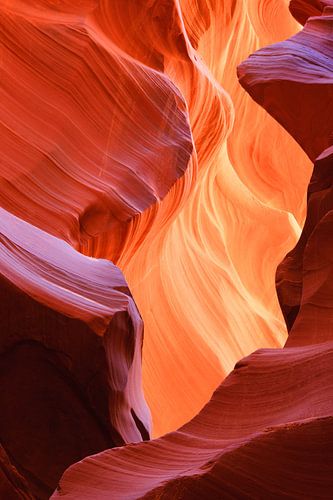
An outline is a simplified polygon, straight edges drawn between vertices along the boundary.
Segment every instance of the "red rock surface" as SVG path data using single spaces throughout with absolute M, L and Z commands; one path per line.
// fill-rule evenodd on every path
M 155 440 L 103 452 L 69 468 L 64 475 L 53 497 L 99 499 L 114 497 L 120 499 L 145 498 L 149 499 L 288 498 L 330 498 L 333 493 L 332 465 L 333 461 L 332 372 L 333 350 L 330 313 L 331 309 L 331 247 L 332 211 L 331 207 L 332 159 L 332 101 L 330 54 L 332 20 L 329 9 L 324 9 L 322 17 L 309 19 L 303 31 L 291 39 L 266 48 L 251 56 L 239 69 L 240 81 L 247 91 L 287 129 L 316 163 L 308 192 L 308 213 L 300 241 L 280 266 L 278 273 L 278 290 L 280 300 L 291 334 L 283 349 L 261 350 L 240 361 L 198 416 L 177 431 Z
M 141 353 L 143 334 L 143 323 L 121 271 L 109 261 L 84 256 L 117 258 L 132 219 L 165 196 L 172 185 L 185 171 L 193 148 L 185 102 L 180 92 L 166 75 L 132 57 L 130 48 L 120 47 L 106 31 L 111 27 L 105 14 L 106 2 L 85 1 L 79 2 L 44 0 L 31 2 L 18 0 L 0 5 L 2 78 L 0 113 L 1 131 L 0 208 L 1 370 L 1 441 L 13 464 L 26 480 L 30 493 L 38 498 L 48 498 L 65 468 L 86 456 L 110 447 L 149 438 L 151 427 L 150 416 L 141 389 Z
M 332 0 L 291 0 L 268 0 L 121 0 L 5 0 L 0 6 L 1 45 L 0 288 L 0 440 L 0 497 L 47 499 L 61 480 L 51 498 L 108 499 L 332 498 L 333 494 L 333 377 L 331 321 L 332 137 L 332 37 L 333 9 Z M 151 440 L 151 419 L 141 386 L 143 323 L 132 293 L 146 325 L 143 359 L 143 382 L 158 439 Z M 273 284 L 276 267 L 289 250 L 277 271 L 277 294 L 290 335 L 282 349 L 287 334 Z M 314 164 L 305 213 L 305 190 L 311 169 L 309 157 Z
M 331 0 L 291 0 L 289 8 L 294 17 L 302 24 L 304 25 L 306 21 L 307 21 L 309 17 L 316 16 L 320 15 L 325 7 L 332 5 Z
M 249 57 L 239 68 L 239 74 L 240 82 L 255 100 L 279 121 L 298 142 L 313 162 L 326 148 L 332 145 L 332 139 L 333 117 L 331 107 L 333 92 L 333 63 L 331 58 L 333 10 L 325 9 L 325 15 L 308 19 L 307 23 L 302 31 L 286 41 L 262 49 Z
M 192 148 L 191 138 L 184 101 L 179 91 L 167 76 L 142 64 L 120 49 L 98 23 L 98 9 L 94 16 L 90 13 L 99 3 L 103 22 L 107 23 L 103 10 L 108 3 L 91 1 L 78 3 L 46 1 L 26 1 L 4 2 L 1 7 L 2 51 L 2 64 L 5 69 L 2 76 L 1 101 L 2 155 L 4 164 L 0 179 L 1 206 L 38 227 L 60 237 L 88 255 L 117 257 L 130 219 L 165 196 L 170 187 L 186 168 Z
M 10 500 L 34 500 L 35 497 L 30 493 L 29 487 L 27 483 L 24 478 L 20 475 L 15 467 L 11 463 L 4 449 L 0 447 L 0 497 Z
M 274 279 L 277 265 L 295 244 L 300 234 L 305 215 L 305 195 L 312 165 L 300 147 L 281 126 L 252 100 L 237 82 L 236 66 L 257 48 L 290 36 L 301 28 L 289 13 L 287 2 L 254 0 L 232 2 L 228 1 L 137 2 L 133 0 L 124 4 L 136 6 L 130 33 L 136 38 L 143 28 L 149 40 L 156 33 L 155 44 L 164 58 L 164 70 L 180 89 L 187 103 L 194 147 L 191 165 L 160 204 L 136 219 L 118 262 L 125 275 L 145 323 L 145 341 L 143 347 L 143 385 L 153 418 L 153 436 L 157 437 L 178 428 L 198 413 L 216 388 L 238 360 L 260 347 L 282 347 L 288 333 L 276 297 Z M 185 37 L 188 57 L 184 57 L 183 45 L 173 39 L 178 30 L 180 42 Z M 157 33 L 165 33 L 164 23 L 168 25 L 169 37 L 163 38 Z M 128 31 L 122 30 L 123 37 L 126 41 Z
M 281 307 L 289 330 L 287 345 L 311 344 L 331 340 L 331 301 L 330 297 L 331 259 L 330 255 L 332 220 L 332 199 L 333 94 L 332 77 L 333 73 L 332 52 L 333 2 L 329 0 L 314 2 L 291 2 L 290 9 L 297 16 L 304 17 L 305 26 L 302 31 L 290 39 L 257 52 L 241 65 L 239 70 L 240 80 L 256 101 L 261 103 L 296 139 L 314 162 L 314 167 L 308 190 L 307 204 L 308 210 L 302 234 L 295 248 L 290 252 L 279 266 L 277 272 L 277 290 Z
M 55 487 L 60 475 L 68 465 L 88 455 L 113 446 L 149 438 L 150 418 L 141 390 L 141 351 L 143 328 L 142 321 L 121 272 L 111 262 L 83 256 L 66 243 L 0 209 L 0 286 L 1 364 L 0 423 L 2 444 L 20 473 L 25 477 L 33 493 L 39 498 L 46 498 Z
M 333 181 L 332 170 L 333 163 L 332 146 L 321 154 L 316 160 L 308 191 L 308 212 L 301 238 L 296 246 L 286 257 L 277 269 L 277 290 L 281 306 L 290 333 L 288 344 L 293 344 L 294 333 L 298 332 L 296 337 L 302 336 L 302 343 L 307 344 L 331 339 L 330 285 L 331 273 L 331 258 L 328 249 L 331 243 L 332 206 L 332 185 Z M 310 330 L 308 324 L 312 324 L 312 328 Z
M 294 33 L 297 28 L 285 5 L 275 1 L 262 9 L 261 0 L 248 1 L 246 5 L 215 2 L 194 4 L 183 2 L 94 1 L 17 0 L 1 3 L 3 79 L 0 120 L 3 127 L 1 155 L 0 203 L 7 210 L 66 241 L 84 254 L 111 259 L 122 268 L 146 326 L 143 353 L 143 383 L 154 421 L 154 436 L 173 430 L 194 416 L 238 359 L 261 346 L 282 346 L 287 333 L 275 294 L 273 278 L 277 264 L 296 241 L 304 214 L 303 200 L 308 168 L 303 152 L 271 118 L 256 106 L 237 83 L 236 65 L 257 47 Z M 297 189 L 290 181 L 295 161 L 303 173 L 297 176 Z M 278 28 L 274 20 L 275 12 L 282 20 Z M 280 168 L 281 157 L 285 162 L 285 171 Z
M 310 491 L 313 498 L 325 498 L 325 492 L 333 491 L 333 478 L 331 472 L 333 450 L 330 440 L 333 430 L 333 385 L 333 345 L 331 341 L 320 345 L 258 351 L 238 363 L 232 373 L 217 390 L 208 404 L 191 422 L 175 432 L 153 441 L 108 451 L 86 459 L 68 469 L 60 482 L 60 486 L 52 498 L 117 499 L 156 498 L 220 498 L 225 494 L 227 498 L 284 498 L 302 498 Z

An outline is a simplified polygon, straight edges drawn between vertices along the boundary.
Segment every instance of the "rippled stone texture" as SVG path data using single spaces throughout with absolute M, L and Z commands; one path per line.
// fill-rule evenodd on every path
M 294 331 L 302 335 L 304 344 L 315 342 L 330 340 L 332 336 L 331 321 L 331 298 L 330 285 L 332 269 L 330 250 L 332 242 L 332 224 L 333 166 L 333 149 L 331 146 L 319 156 L 314 164 L 314 168 L 308 190 L 308 212 L 301 238 L 294 249 L 290 252 L 279 266 L 277 272 L 277 289 L 280 303 L 290 333 L 288 344 L 293 344 Z
M 64 469 L 74 462 L 106 448 L 149 438 L 150 419 L 141 390 L 141 351 L 143 328 L 142 321 L 121 272 L 111 262 L 85 257 L 60 240 L 0 209 L 0 284 L 1 290 L 0 315 L 1 337 L 0 377 L 1 381 L 0 404 L 1 408 L 0 423 L 2 444 L 19 472 L 24 476 L 34 494 L 39 498 L 46 498 L 51 493 Z
M 163 57 L 164 71 L 180 89 L 187 103 L 194 146 L 191 166 L 161 203 L 135 220 L 119 261 L 145 323 L 145 340 L 143 348 L 143 380 L 146 396 L 153 415 L 153 435 L 157 437 L 177 428 L 192 418 L 202 408 L 221 381 L 232 369 L 236 361 L 260 347 L 281 347 L 286 340 L 287 332 L 276 296 L 274 278 L 277 265 L 298 240 L 305 215 L 305 193 L 310 174 L 311 163 L 299 146 L 282 127 L 250 98 L 237 81 L 236 66 L 258 47 L 289 37 L 301 28 L 289 13 L 287 2 L 279 0 L 209 1 L 171 1 L 141 2 L 127 0 L 121 3 L 123 17 L 130 7 L 135 14 L 129 33 L 137 39 L 143 30 L 148 41 L 154 36 L 153 46 Z M 123 43 L 130 43 L 119 9 L 116 16 L 108 16 L 108 23 L 117 34 L 122 33 Z M 142 52 L 143 40 L 138 47 L 130 46 L 138 58 Z M 186 41 L 187 55 L 184 56 L 183 37 Z
M 263 49 L 252 56 L 239 67 L 240 81 L 253 98 L 282 123 L 315 162 L 313 174 L 308 192 L 308 213 L 300 241 L 279 267 L 277 283 L 280 301 L 291 333 L 284 348 L 259 350 L 237 363 L 234 370 L 219 387 L 208 404 L 193 420 L 175 432 L 153 441 L 107 451 L 70 467 L 63 477 L 54 498 L 107 498 L 112 495 L 120 499 L 191 499 L 246 498 L 330 498 L 333 491 L 332 465 L 333 461 L 333 428 L 332 379 L 333 346 L 331 328 L 332 293 L 332 272 L 331 239 L 333 219 L 331 205 L 332 173 L 332 96 L 330 52 L 333 20 L 327 7 L 321 11 L 324 16 L 309 19 L 303 31 L 291 39 Z
M 300 34 L 255 53 L 238 70 L 244 88 L 290 132 L 299 144 L 242 90 L 236 80 L 236 65 L 259 47 L 290 37 L 299 29 L 281 0 L 208 1 L 142 0 L 18 0 L 1 4 L 3 95 L 0 118 L 3 129 L 2 162 L 0 185 L 2 308 L 2 440 L 7 453 L 3 459 L 3 492 L 47 498 L 65 467 L 83 458 L 66 471 L 53 497 L 83 498 L 212 498 L 263 495 L 268 498 L 285 495 L 323 497 L 333 488 L 329 465 L 332 461 L 332 345 L 330 331 L 330 255 L 322 241 L 330 243 L 331 87 L 331 1 L 293 1 L 290 8 L 300 22 L 308 21 Z M 120 270 L 104 257 L 112 260 L 123 270 L 144 317 L 148 332 L 144 358 L 144 380 L 158 436 L 190 419 L 237 360 L 260 346 L 281 347 L 287 334 L 273 288 L 276 265 L 297 240 L 305 216 L 303 194 L 310 169 L 300 145 L 316 165 L 309 197 L 309 212 L 300 245 L 281 265 L 278 272 L 278 293 L 291 333 L 285 349 L 263 349 L 240 361 L 199 415 L 175 432 L 148 443 L 151 422 L 141 391 L 142 322 Z
M 288 40 L 264 48 L 252 55 L 243 63 L 238 68 L 240 82 L 253 98 L 257 102 L 267 110 L 276 120 L 280 122 L 302 147 L 312 161 L 332 144 L 333 117 L 332 112 L 333 90 L 332 29 L 333 11 L 327 7 L 321 16 L 308 19 L 304 29 Z
M 98 24 L 98 10 L 92 14 L 100 2 L 81 2 L 74 7 L 68 2 L 43 1 L 34 2 L 25 1 L 5 2 L 1 5 L 2 53 L 3 78 L 0 115 L 2 131 L 2 152 L 3 164 L 0 177 L 0 202 L 3 207 L 38 227 L 60 237 L 85 253 L 90 255 L 116 258 L 121 249 L 131 219 L 155 202 L 163 198 L 177 178 L 185 172 L 192 148 L 192 141 L 183 99 L 179 91 L 165 75 L 142 64 L 120 49 Z
M 44 0 L 28 1 L 3 2 L 0 7 L 2 80 L 0 112 L 1 140 L 0 196 L 1 354 L 1 441 L 13 464 L 25 478 L 33 495 L 46 499 L 55 487 L 63 470 L 74 462 L 103 449 L 149 438 L 151 430 L 150 415 L 142 394 L 141 381 L 141 356 L 143 324 L 122 272 L 109 261 L 84 256 L 112 258 L 115 262 L 122 250 L 131 221 L 153 204 L 163 199 L 171 187 L 187 168 L 193 147 L 185 101 L 178 89 L 165 74 L 154 69 L 121 48 L 107 31 L 106 2 L 90 0 L 80 2 Z
M 332 491 L 333 483 L 330 466 L 333 458 L 333 449 L 330 439 L 333 434 L 333 397 L 332 387 L 333 367 L 333 342 L 320 345 L 258 351 L 238 363 L 232 373 L 217 390 L 208 404 L 191 422 L 173 433 L 147 443 L 142 443 L 104 452 L 73 466 L 66 471 L 53 498 L 63 498 L 104 499 L 114 497 L 120 500 L 141 498 L 158 499 L 183 499 L 221 498 L 221 494 L 227 498 L 251 498 L 256 495 L 268 498 L 279 498 L 284 494 L 301 499 L 311 491 L 312 498 L 325 498 L 325 492 Z
M 296 139 L 314 162 L 314 167 L 308 190 L 307 204 L 308 208 L 306 220 L 302 234 L 295 248 L 290 252 L 279 266 L 277 272 L 277 288 L 280 304 L 290 333 L 287 345 L 293 345 L 296 334 L 298 344 L 302 336 L 302 343 L 309 344 L 331 340 L 331 303 L 330 294 L 331 260 L 330 256 L 332 223 L 331 202 L 332 195 L 333 97 L 333 69 L 332 52 L 333 2 L 329 0 L 314 2 L 291 2 L 290 8 L 299 20 L 306 23 L 303 30 L 291 39 L 261 50 L 252 56 L 240 66 L 239 73 L 241 82 L 257 102 L 261 103 Z
M 243 2 L 152 0 L 79 0 L 15 0 L 1 3 L 3 79 L 0 118 L 3 127 L 1 157 L 0 204 L 7 210 L 66 241 L 84 254 L 110 259 L 122 269 L 145 323 L 145 340 L 143 352 L 143 382 L 154 422 L 153 430 L 155 437 L 181 426 L 199 411 L 237 360 L 259 347 L 281 347 L 287 334 L 274 289 L 274 275 L 277 264 L 296 241 L 304 215 L 304 193 L 309 167 L 302 151 L 281 127 L 249 98 L 237 82 L 236 65 L 258 47 L 292 35 L 298 28 L 284 1 L 249 0 Z

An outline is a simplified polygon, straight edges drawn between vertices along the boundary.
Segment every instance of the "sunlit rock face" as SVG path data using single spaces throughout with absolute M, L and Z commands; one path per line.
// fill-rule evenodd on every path
M 29 491 L 38 498 L 49 498 L 63 472 L 70 464 L 104 449 L 150 438 L 151 432 L 151 417 L 142 393 L 141 358 L 143 323 L 121 271 L 109 259 L 116 262 L 124 244 L 132 219 L 163 198 L 177 179 L 183 175 L 190 161 L 193 143 L 185 101 L 180 91 L 167 75 L 121 48 L 107 31 L 109 26 L 105 12 L 108 2 L 41 1 L 4 2 L 0 7 L 2 79 L 0 113 L 1 129 L 0 210 L 1 366 L 1 440 L 11 465 L 27 482 Z M 5 498 L 9 487 L 4 480 L 3 493 Z
M 37 1 L 4 2 L 1 8 L 2 38 L 2 63 L 5 67 L 2 82 L 1 119 L 3 144 L 2 151 L 4 162 L 0 181 L 1 205 L 16 215 L 72 244 L 76 248 L 90 255 L 111 257 L 114 261 L 121 248 L 129 221 L 136 215 L 165 196 L 172 184 L 184 173 L 192 150 L 192 142 L 184 101 L 179 91 L 167 76 L 140 63 L 118 47 L 98 22 L 100 16 L 107 22 L 103 12 L 103 2 L 57 2 Z
M 305 216 L 305 194 L 311 171 L 311 163 L 299 146 L 281 126 L 252 100 L 240 86 L 237 79 L 237 65 L 258 48 L 291 36 L 301 28 L 288 11 L 288 2 L 235 1 L 155 2 L 141 8 L 140 19 L 145 18 L 145 32 L 156 33 L 156 11 L 168 24 L 169 38 L 157 37 L 154 45 L 164 56 L 164 70 L 180 89 L 187 103 L 194 145 L 193 164 L 156 209 L 156 218 L 150 226 L 151 212 L 138 217 L 119 261 L 145 322 L 145 340 L 143 348 L 143 380 L 146 396 L 153 415 L 153 435 L 158 436 L 185 423 L 199 411 L 226 374 L 231 371 L 236 361 L 259 347 L 281 347 L 285 341 L 287 333 L 278 303 L 274 284 L 276 267 L 298 239 Z M 174 44 L 170 51 L 170 38 L 177 32 L 185 38 L 188 57 L 184 57 L 183 45 Z M 136 242 L 145 234 L 139 249 Z M 142 26 L 133 22 L 132 30 Z M 154 5 L 154 16 L 149 6 Z
M 289 331 L 288 346 L 296 343 L 309 344 L 331 340 L 331 276 L 332 272 L 331 255 L 332 211 L 333 106 L 333 69 L 332 52 L 333 2 L 328 0 L 317 2 L 291 2 L 290 10 L 305 25 L 302 31 L 287 41 L 270 46 L 257 52 L 241 65 L 239 69 L 240 81 L 258 103 L 267 109 L 295 138 L 314 162 L 313 172 L 308 189 L 307 202 L 307 215 L 302 234 L 296 246 L 285 258 L 277 268 L 277 290 L 281 307 Z
M 299 241 L 277 268 L 277 291 L 290 336 L 283 348 L 259 350 L 238 362 L 232 372 L 214 393 L 210 401 L 197 416 L 177 431 L 155 440 L 101 453 L 69 468 L 62 478 L 54 498 L 108 498 L 112 495 L 120 499 L 144 498 L 148 499 L 291 498 L 330 498 L 333 491 L 332 463 L 333 459 L 332 373 L 333 349 L 331 327 L 332 289 L 332 267 L 331 236 L 333 224 L 331 201 L 332 187 L 332 109 L 330 52 L 333 20 L 329 2 L 319 2 L 318 17 L 308 19 L 303 31 L 292 38 L 260 50 L 240 65 L 238 72 L 241 83 L 250 94 L 289 131 L 315 164 L 308 191 L 306 221 Z M 297 19 L 306 19 L 313 10 L 313 3 L 307 10 L 305 2 L 297 4 Z M 320 121 L 321 110 L 326 118 Z M 296 1 L 291 7 L 294 13 Z
M 2 135 L 0 193 L 1 206 L 31 224 L 63 240 L 85 255 L 112 260 L 124 273 L 146 326 L 143 350 L 143 384 L 154 422 L 154 436 L 173 430 L 195 416 L 237 360 L 260 346 L 281 346 L 287 335 L 274 290 L 274 270 L 285 254 L 296 243 L 304 217 L 304 196 L 311 166 L 301 150 L 282 128 L 250 99 L 238 84 L 235 67 L 258 47 L 288 37 L 299 29 L 284 2 L 239 2 L 113 1 L 91 0 L 76 2 L 43 0 L 33 1 L 23 0 L 1 4 L 3 75 L 1 109 Z
M 333 457 L 331 300 L 332 166 L 332 0 L 268 0 L 12 0 L 0 4 L 1 43 L 0 284 L 0 376 L 1 498 L 135 499 L 306 498 L 331 498 Z

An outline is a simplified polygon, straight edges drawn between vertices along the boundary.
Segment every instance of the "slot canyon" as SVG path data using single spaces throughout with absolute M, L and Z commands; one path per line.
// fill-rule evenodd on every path
M 0 200 L 0 500 L 118 500 L 333 499 L 333 0 L 1 0 Z

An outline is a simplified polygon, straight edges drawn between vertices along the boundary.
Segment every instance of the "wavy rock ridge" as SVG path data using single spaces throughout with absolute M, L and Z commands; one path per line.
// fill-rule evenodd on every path
M 58 2 L 59 10 L 54 2 L 23 2 L 5 4 L 1 10 L 4 73 L 2 85 L 3 98 L 1 111 L 4 167 L 1 173 L 1 205 L 16 215 L 72 244 L 76 248 L 94 256 L 108 256 L 115 260 L 131 218 L 164 196 L 176 179 L 184 173 L 192 148 L 191 137 L 183 100 L 179 91 L 166 76 L 136 61 L 114 44 L 97 23 L 98 9 L 95 15 L 89 14 L 91 2 L 72 9 L 64 2 Z M 107 248 L 102 247 L 107 238 Z
M 264 7 L 260 1 L 222 7 L 220 2 L 194 4 L 169 2 L 105 1 L 57 2 L 44 0 L 32 1 L 4 2 L 1 7 L 3 76 L 1 121 L 3 133 L 0 203 L 9 212 L 62 239 L 89 256 L 109 258 L 123 270 L 144 320 L 146 333 L 143 355 L 143 380 L 146 396 L 153 415 L 155 436 L 176 428 L 199 411 L 221 380 L 239 358 L 260 346 L 282 346 L 286 333 L 272 283 L 275 267 L 296 240 L 303 217 L 302 192 L 290 187 L 293 162 L 298 162 L 304 173 L 298 181 L 301 185 L 307 172 L 306 161 L 301 151 L 267 114 L 260 114 L 236 82 L 236 65 L 258 46 L 293 33 L 297 26 L 287 14 L 287 6 L 274 2 Z M 270 160 L 267 177 L 257 166 Z M 239 248 L 246 248 L 248 259 L 240 258 Z M 271 161 L 271 148 L 277 151 L 278 160 Z M 275 20 L 276 15 L 284 19 L 277 30 Z M 292 163 L 285 152 L 290 149 L 294 153 Z M 286 169 L 281 172 L 280 161 L 283 157 Z M 256 256 L 263 253 L 266 257 L 258 261 Z M 266 136 L 279 138 L 270 143 Z M 278 228 L 272 236 L 272 224 Z
M 45 2 L 4 2 L 0 7 L 2 75 L 0 114 L 2 133 L 0 184 L 1 322 L 1 440 L 6 451 L 2 462 L 4 473 L 1 495 L 7 496 L 12 484 L 12 495 L 21 494 L 19 476 L 35 498 L 48 498 L 65 468 L 86 456 L 104 449 L 149 438 L 152 423 L 141 389 L 141 357 L 143 323 L 122 273 L 112 262 L 94 257 L 106 257 L 116 261 L 125 240 L 131 220 L 165 195 L 187 167 L 193 147 L 185 102 L 180 92 L 166 75 L 135 59 L 116 44 L 103 28 L 105 2 Z
M 320 2 L 322 17 L 309 19 L 303 31 L 290 40 L 265 48 L 252 56 L 239 67 L 240 82 L 257 101 L 282 123 L 315 162 L 308 193 L 308 211 L 302 235 L 297 245 L 280 265 L 277 276 L 279 298 L 290 332 L 288 341 L 283 349 L 260 350 L 239 362 L 198 416 L 177 431 L 155 440 L 104 452 L 73 466 L 64 474 L 54 498 L 108 498 L 113 495 L 118 498 L 176 499 L 230 498 L 330 498 L 333 492 L 332 465 L 333 461 L 332 372 L 333 345 L 330 325 L 331 293 L 331 254 L 330 250 L 332 167 L 331 93 L 328 52 L 332 30 L 330 2 Z M 291 8 L 306 18 L 312 10 L 303 2 L 293 2 Z M 320 110 L 325 110 L 328 121 L 320 121 Z M 312 117 L 311 128 L 303 122 L 306 116 Z M 313 107 L 315 94 L 320 106 Z M 299 59 L 302 68 L 295 72 Z M 301 102 L 300 118 L 296 111 Z
M 278 497 L 285 494 L 292 498 L 305 498 L 309 491 L 317 498 L 325 498 L 325 492 L 332 491 L 333 481 L 330 473 L 333 451 L 329 438 L 333 433 L 332 402 L 332 370 L 333 342 L 321 345 L 257 351 L 237 364 L 234 370 L 214 394 L 211 400 L 197 417 L 176 432 L 149 442 L 108 451 L 86 459 L 68 469 L 61 480 L 59 490 L 52 497 L 99 499 L 114 497 L 119 499 L 152 498 L 175 498 L 180 499 L 221 498 L 221 494 L 227 498 Z M 302 381 L 301 387 L 295 380 Z
M 159 436 L 182 425 L 200 411 L 224 376 L 231 371 L 236 361 L 259 347 L 281 347 L 285 341 L 287 333 L 276 297 L 274 278 L 277 265 L 297 241 L 304 220 L 305 190 L 309 179 L 311 164 L 297 143 L 264 111 L 255 104 L 239 85 L 236 74 L 236 66 L 258 47 L 291 36 L 299 28 L 288 11 L 287 2 L 250 0 L 239 2 L 162 2 L 154 2 L 154 9 L 140 4 L 140 19 L 145 19 L 145 32 L 148 37 L 168 26 L 168 38 L 157 37 L 159 50 L 164 59 L 164 70 L 180 89 L 187 103 L 194 147 L 191 166 L 162 202 L 154 208 L 155 220 L 149 225 L 152 211 L 136 218 L 119 262 L 145 322 L 145 340 L 143 348 L 143 380 L 146 396 L 153 415 L 153 436 Z M 180 42 L 171 44 L 170 40 L 178 32 L 179 40 L 186 39 L 186 54 Z M 131 37 L 141 25 L 133 22 Z M 157 11 L 161 19 L 156 27 Z M 136 242 L 140 237 L 142 243 L 138 248 Z M 123 37 L 127 40 L 129 35 L 124 30 Z
M 330 208 L 332 148 L 331 43 L 332 1 L 291 1 L 290 9 L 297 20 L 307 24 L 300 33 L 283 0 L 243 0 L 238 2 L 158 0 L 147 1 L 70 0 L 16 0 L 0 5 L 3 80 L 0 119 L 2 130 L 0 197 L 1 372 L 1 437 L 2 445 L 0 494 L 5 498 L 49 498 L 65 468 L 76 462 L 65 473 L 53 497 L 82 498 L 198 498 L 275 498 L 329 498 L 332 485 L 332 345 L 330 331 Z M 308 192 L 308 212 L 300 241 L 277 269 L 277 291 L 290 336 L 281 350 L 287 334 L 272 285 L 277 264 L 298 239 L 305 216 L 303 195 L 311 167 L 305 153 L 316 163 Z M 120 268 L 125 274 L 146 326 L 143 360 L 143 380 L 157 435 L 182 427 L 161 438 L 142 443 L 151 436 L 150 416 L 141 389 L 142 320 Z M 238 359 L 261 346 L 269 346 L 241 360 L 199 414 L 183 426 L 206 402 L 210 394 Z M 262 109 L 250 99 L 236 82 L 237 64 L 264 45 L 239 67 L 240 82 Z M 264 108 L 294 137 L 295 141 L 265 112 Z
M 1 300 L 1 441 L 17 468 L 25 477 L 33 493 L 39 498 L 51 493 L 60 475 L 68 465 L 88 455 L 109 447 L 149 438 L 150 418 L 141 390 L 141 351 L 143 328 L 142 321 L 121 272 L 111 262 L 84 257 L 65 242 L 40 230 L 0 209 Z

